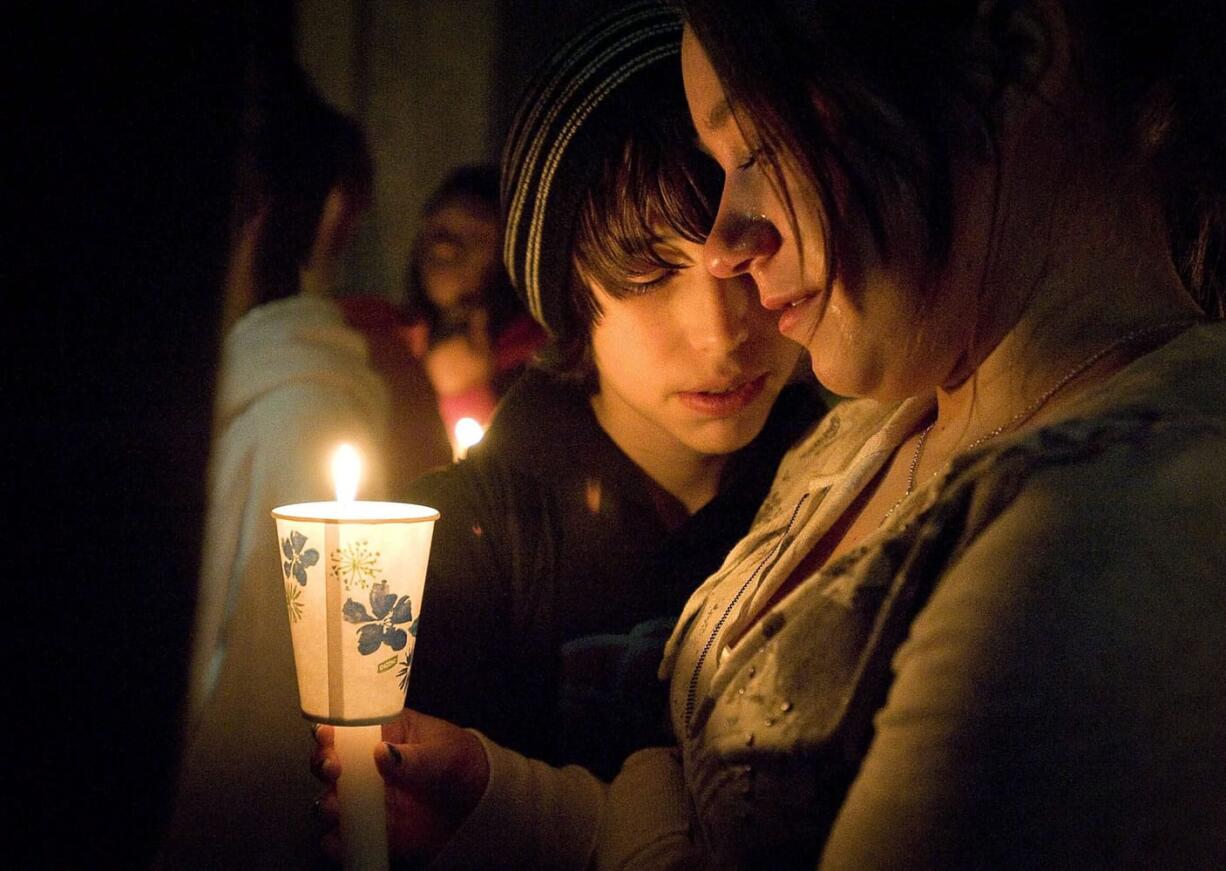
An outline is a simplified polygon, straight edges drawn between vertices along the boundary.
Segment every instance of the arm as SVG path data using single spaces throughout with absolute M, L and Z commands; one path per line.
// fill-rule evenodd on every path
M 505 749 L 476 733 L 407 709 L 398 721 L 384 726 L 384 743 L 375 750 L 376 763 L 388 787 L 389 845 L 393 857 L 419 863 L 428 860 L 433 868 L 556 868 L 699 867 L 701 858 L 688 838 L 688 806 L 677 752 L 670 748 L 651 748 L 632 755 L 612 784 L 606 784 L 578 766 L 555 768 Z M 332 728 L 320 727 L 312 766 L 329 785 L 321 809 L 332 826 L 338 821 L 334 781 L 342 773 L 332 746 Z M 325 837 L 325 850 L 338 857 L 340 847 L 334 830 Z
M 1040 473 L 949 569 L 895 660 L 896 681 L 877 720 L 875 738 L 834 825 L 822 860 L 823 869 L 974 867 L 1221 867 L 1226 851 L 1221 821 L 1226 818 L 1226 697 L 1221 676 L 1226 672 L 1226 522 L 1221 495 L 1226 489 L 1221 462 L 1204 446 L 1166 458 L 1140 447 L 1115 447 L 1093 461 Z

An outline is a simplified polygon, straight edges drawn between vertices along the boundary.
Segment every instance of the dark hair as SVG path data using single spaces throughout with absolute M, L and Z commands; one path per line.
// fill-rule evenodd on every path
M 426 218 L 451 205 L 466 204 L 488 215 L 490 222 L 501 227 L 498 167 L 491 164 L 461 165 L 452 170 L 427 200 L 420 213 Z M 443 313 L 427 294 L 421 275 L 424 252 L 423 239 L 420 233 L 413 244 L 405 277 L 405 297 L 402 306 L 402 317 L 408 322 L 423 321 L 428 325 L 432 341 L 442 338 L 458 325 L 444 323 Z M 488 316 L 491 337 L 497 337 L 511 321 L 525 311 L 507 275 L 499 263 L 491 285 L 484 289 L 484 302 Z
M 246 126 L 246 183 L 240 183 L 240 212 L 248 215 L 261 208 L 268 209 L 255 254 L 254 277 L 257 304 L 294 295 L 299 291 L 299 270 L 309 260 L 328 193 L 338 185 L 349 196 L 351 206 L 360 212 L 368 206 L 371 196 L 373 170 L 369 151 L 361 127 L 326 103 L 315 91 L 297 67 L 267 73 L 255 83 Z
M 718 166 L 694 147 L 694 135 L 683 106 L 678 104 L 674 116 L 646 118 L 629 130 L 621 146 L 605 154 L 598 176 L 582 200 L 571 246 L 572 262 L 564 314 L 556 328 L 554 339 L 544 359 L 551 369 L 594 390 L 597 384 L 590 354 L 590 331 L 602 312 L 590 286 L 593 281 L 615 300 L 634 294 L 634 287 L 626 277 L 675 266 L 656 250 L 665 235 L 675 234 L 691 242 L 704 243 L 714 218 L 722 179 Z
M 430 215 L 454 201 L 468 199 L 476 202 L 492 210 L 497 218 L 499 210 L 499 179 L 498 168 L 491 164 L 471 164 L 454 168 L 427 200 L 422 209 L 422 215 Z
M 916 216 L 930 265 L 941 265 L 949 255 L 952 222 L 951 165 L 955 156 L 995 157 L 998 100 L 1008 86 L 1026 86 L 1022 48 L 1009 39 L 1005 23 L 1024 0 L 999 0 L 981 21 L 978 0 L 915 0 L 905 3 L 873 3 L 866 0 L 757 0 L 752 4 L 712 0 L 681 0 L 688 22 L 707 51 L 732 105 L 742 119 L 752 119 L 752 137 L 795 226 L 796 208 L 782 181 L 782 160 L 792 161 L 817 191 L 829 282 L 838 277 L 854 288 L 860 279 L 853 237 L 865 227 L 884 258 L 891 257 L 891 227 L 900 203 Z M 1226 287 L 1226 105 L 1217 42 L 1224 31 L 1222 4 L 1216 0 L 1127 4 L 1106 0 L 1067 0 L 1064 7 L 1079 42 L 1088 82 L 1098 93 L 1120 156 L 1151 173 L 1162 196 L 1175 260 L 1189 289 L 1206 311 L 1221 314 Z

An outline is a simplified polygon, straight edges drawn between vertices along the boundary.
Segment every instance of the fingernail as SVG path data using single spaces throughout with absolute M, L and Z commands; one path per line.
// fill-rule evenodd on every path
M 393 744 L 385 742 L 386 747 L 389 755 L 392 759 L 394 763 L 398 766 L 402 763 L 402 758 L 401 754 Z
M 316 736 L 318 731 L 320 727 L 320 723 L 312 722 L 309 724 L 312 737 Z
M 312 815 L 317 821 L 322 817 L 322 800 L 317 798 L 313 802 L 311 808 Z

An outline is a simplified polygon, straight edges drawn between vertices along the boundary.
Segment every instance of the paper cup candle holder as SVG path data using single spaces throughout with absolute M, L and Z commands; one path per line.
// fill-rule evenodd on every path
M 386 846 L 382 782 L 373 766 L 373 748 L 381 739 L 379 724 L 397 718 L 404 705 L 411 667 L 436 510 L 421 505 L 355 501 L 361 462 L 351 447 L 342 446 L 332 458 L 337 501 L 289 505 L 273 509 L 281 558 L 281 571 L 303 716 L 311 721 L 335 725 L 342 772 L 338 785 L 347 868 L 386 868 Z M 372 829 L 364 834 L 356 825 Z

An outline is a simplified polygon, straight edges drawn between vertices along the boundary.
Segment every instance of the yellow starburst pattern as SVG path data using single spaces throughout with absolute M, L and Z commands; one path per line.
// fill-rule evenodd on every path
M 371 549 L 367 540 L 357 540 L 333 551 L 330 557 L 330 571 L 335 579 L 342 582 L 347 592 L 353 588 L 368 589 L 378 576 L 380 552 Z

